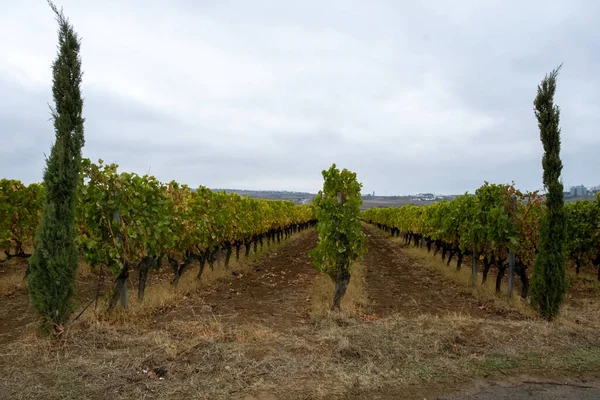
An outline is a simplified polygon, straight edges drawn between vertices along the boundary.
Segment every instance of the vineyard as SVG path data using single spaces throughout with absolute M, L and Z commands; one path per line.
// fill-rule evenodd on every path
M 176 182 L 162 183 L 152 176 L 118 172 L 116 164 L 104 165 L 101 161 L 97 164 L 83 160 L 76 223 L 81 257 L 96 271 L 105 268 L 117 279 L 109 307 L 114 307 L 126 288 L 126 282 L 131 271 L 136 271 L 138 279 L 138 298 L 143 299 L 149 271 L 158 269 L 167 262 L 174 272 L 173 281 L 175 285 L 194 260 L 200 265 L 196 278 L 200 278 L 206 265 L 223 264 L 227 269 L 232 253 L 238 260 L 242 249 L 246 257 L 253 250 L 282 240 L 315 224 L 314 210 L 311 205 L 295 206 L 293 202 L 255 199 L 222 192 L 214 192 L 204 187 L 193 190 Z M 6 256 L 5 261 L 15 257 L 29 257 L 24 249 L 31 246 L 42 209 L 43 184 L 24 185 L 16 180 L 0 180 L 0 244 Z
M 44 194 L 42 184 L 37 184 L 23 185 L 20 181 L 3 179 L 0 182 L 0 245 L 7 259 L 14 257 L 26 257 L 25 246 L 31 244 L 36 231 L 39 218 L 41 211 L 41 207 Z
M 529 272 L 538 246 L 539 219 L 545 214 L 544 198 L 535 193 L 520 193 L 511 185 L 484 185 L 473 195 L 460 196 L 453 201 L 358 212 L 359 188 L 352 173 L 333 169 L 322 172 L 326 183 L 312 205 L 296 206 L 289 202 L 253 199 L 200 188 L 194 190 L 174 182 L 162 183 L 152 177 L 118 172 L 117 166 L 83 160 L 76 223 L 81 264 L 87 263 L 93 272 L 78 279 L 77 315 L 83 311 L 81 322 L 70 322 L 56 345 L 41 345 L 37 338 L 36 319 L 27 306 L 27 290 L 5 292 L 0 312 L 0 355 L 16 362 L 0 365 L 4 382 L 0 386 L 12 398 L 34 398 L 42 396 L 104 398 L 107 391 L 119 392 L 118 398 L 171 398 L 173 392 L 203 398 L 230 398 L 239 392 L 256 394 L 277 393 L 279 398 L 412 398 L 445 394 L 462 388 L 447 381 L 463 381 L 482 375 L 500 382 L 524 369 L 542 377 L 568 357 L 572 366 L 560 367 L 561 373 L 588 380 L 598 370 L 596 340 L 597 293 L 573 291 L 563 310 L 563 318 L 550 326 L 500 297 L 483 297 L 410 257 L 408 249 L 417 245 L 423 255 L 446 265 L 452 260 L 464 271 L 462 260 L 478 252 L 485 279 L 486 268 L 507 268 L 509 254 L 515 253 L 515 273 Z M 41 209 L 42 185 L 5 180 L 1 182 L 4 268 L 21 268 L 26 266 Z M 569 234 L 569 249 L 574 269 L 586 276 L 596 256 L 597 202 L 567 204 L 570 233 L 582 233 L 577 241 Z M 105 290 L 107 309 L 85 312 L 86 303 L 95 299 L 97 281 L 103 270 L 111 273 L 112 287 Z M 154 303 L 141 314 L 132 307 L 114 313 L 128 286 L 138 290 L 136 304 Z M 174 293 L 167 306 L 153 298 L 162 292 L 144 292 L 152 270 L 152 287 L 168 288 Z M 346 290 L 352 301 L 342 303 L 343 314 L 316 313 L 323 301 L 339 311 L 339 293 Z M 196 278 L 213 270 L 228 270 L 218 281 L 201 281 Z M 600 392 L 577 379 L 573 385 L 585 386 L 567 399 Z M 343 389 L 314 387 L 313 380 L 332 385 L 334 375 Z M 553 393 L 554 385 L 532 382 L 528 387 Z M 33 384 L 40 375 L 57 384 L 47 387 Z M 182 291 L 180 278 L 198 283 Z M 342 255 L 351 242 L 352 258 Z M 513 394 L 510 388 L 496 396 Z M 259 258 L 240 257 L 255 253 Z M 539 358 L 539 350 L 550 354 Z M 109 379 L 82 378 L 114 376 Z
M 543 197 L 536 192 L 524 194 L 513 186 L 485 183 L 472 195 L 467 194 L 459 196 L 451 201 L 443 201 L 424 206 L 407 205 L 399 208 L 370 209 L 363 212 L 362 218 L 395 236 L 402 236 L 407 244 L 424 247 L 435 255 L 441 252 L 441 258 L 449 264 L 455 258 L 457 270 L 462 268 L 464 256 L 471 256 L 473 278 L 477 278 L 480 260 L 483 265 L 483 283 L 492 267 L 497 269 L 496 291 L 500 291 L 501 282 L 513 256 L 512 267 L 522 282 L 521 297 L 527 298 L 529 275 L 539 250 L 540 224 L 545 212 Z M 576 266 L 577 274 L 582 267 L 600 266 L 600 195 L 595 202 L 583 201 L 572 202 L 565 205 L 567 220 L 567 249 L 569 257 Z M 600 267 L 597 275 L 600 281 Z
M 76 243 L 82 272 L 75 286 L 74 314 L 54 331 L 56 342 L 40 345 L 38 332 L 39 317 L 31 311 L 30 287 L 17 282 L 27 273 L 46 199 L 45 185 L 0 180 L 0 229 L 4 257 L 0 263 L 0 293 L 6 300 L 0 307 L 0 354 L 14 361 L 0 366 L 0 372 L 5 379 L 0 388 L 12 398 L 32 398 L 73 393 L 75 397 L 104 398 L 107 389 L 122 393 L 122 398 L 169 398 L 173 392 L 204 398 L 227 398 L 234 393 L 277 393 L 284 398 L 368 398 L 374 395 L 414 398 L 448 393 L 448 386 L 421 388 L 422 382 L 464 382 L 483 374 L 502 383 L 508 374 L 534 373 L 544 378 L 555 367 L 560 374 L 578 376 L 566 398 L 600 393 L 600 388 L 586 385 L 600 369 L 596 347 L 599 284 L 589 285 L 592 267 L 598 267 L 600 199 L 565 204 L 566 248 L 572 273 L 583 278 L 571 285 L 559 319 L 550 325 L 538 318 L 529 306 L 529 285 L 540 248 L 541 223 L 548 213 L 544 196 L 519 191 L 513 185 L 485 184 L 474 193 L 422 206 L 360 210 L 360 185 L 355 173 L 333 167 L 323 171 L 324 185 L 311 204 L 299 206 L 287 201 L 254 199 L 201 187 L 193 189 L 173 181 L 164 184 L 152 176 L 118 171 L 118 165 L 82 159 L 75 205 Z M 40 374 L 54 383 L 64 372 L 77 385 L 45 387 L 33 384 Z M 481 273 L 483 285 L 494 268 L 496 295 L 489 295 L 473 285 Z M 520 278 L 522 303 L 511 302 L 511 273 Z M 555 393 L 554 382 L 531 382 L 532 389 Z M 313 379 L 330 385 L 341 380 L 342 390 L 315 388 Z M 78 376 L 110 376 L 117 369 L 120 377 L 98 381 Z M 499 390 L 493 385 L 486 392 L 513 396 L 515 389 Z M 498 296 L 507 271 L 509 296 Z M 137 290 L 136 301 L 128 302 L 128 290 Z M 472 276 L 468 285 L 459 280 L 466 271 Z M 286 394 L 286 383 L 294 386 L 294 395 Z M 565 358 L 576 360 L 558 368 Z M 396 383 L 405 378 L 411 385 Z M 289 376 L 299 377 L 290 384 Z
M 204 187 L 194 190 L 175 182 L 161 183 L 152 176 L 118 172 L 115 164 L 106 165 L 83 160 L 77 215 L 78 242 L 82 258 L 95 270 L 106 268 L 117 278 L 117 288 L 110 304 L 114 306 L 131 271 L 137 272 L 139 299 L 143 299 L 148 273 L 166 264 L 172 269 L 174 285 L 195 260 L 198 265 L 197 278 L 201 277 L 204 267 L 222 263 L 227 268 L 232 255 L 239 261 L 240 251 L 247 257 L 252 250 L 277 242 L 316 224 L 315 210 L 312 205 L 295 206 L 292 202 L 255 199 L 222 192 L 214 192 Z M 545 211 L 542 197 L 537 192 L 523 193 L 512 186 L 486 183 L 472 195 L 466 194 L 449 201 L 441 201 L 425 206 L 408 205 L 398 208 L 372 208 L 362 212 L 361 218 L 394 236 L 402 236 L 406 244 L 423 247 L 449 264 L 455 259 L 457 269 L 461 269 L 465 257 L 471 257 L 473 278 L 478 277 L 480 266 L 484 283 L 491 268 L 497 269 L 496 290 L 500 290 L 501 282 L 509 268 L 510 255 L 514 252 L 514 272 L 522 281 L 521 297 L 526 298 L 530 273 L 538 251 L 540 221 Z M 3 179 L 0 183 L 0 245 L 6 260 L 30 257 L 26 250 L 31 247 L 41 212 L 44 193 L 43 184 L 34 183 L 27 186 L 18 181 Z M 582 268 L 598 267 L 600 263 L 600 195 L 595 202 L 579 201 L 566 204 L 568 256 L 578 275 Z M 327 226 L 340 226 L 334 222 Z

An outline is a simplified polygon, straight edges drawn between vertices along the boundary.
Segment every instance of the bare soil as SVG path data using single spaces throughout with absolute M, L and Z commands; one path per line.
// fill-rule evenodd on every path
M 308 323 L 311 309 L 310 287 L 317 273 L 313 266 L 307 252 L 314 247 L 316 242 L 316 232 L 313 230 L 288 243 L 283 247 L 265 255 L 243 271 L 231 269 L 230 279 L 217 281 L 204 287 L 196 296 L 190 297 L 176 309 L 157 318 L 157 323 L 166 323 L 178 320 L 184 320 L 196 315 L 209 313 L 222 323 L 235 325 L 246 324 L 258 324 L 276 330 L 280 330 Z
M 564 399 L 595 400 L 600 398 L 600 386 L 596 383 L 568 383 L 547 381 L 521 380 L 522 381 L 503 383 L 478 383 L 464 394 L 449 396 L 442 396 L 438 398 L 441 400 L 494 400 L 499 399 L 522 400 L 559 400 Z
M 440 273 L 430 269 L 425 268 L 402 251 L 404 245 L 390 241 L 384 234 L 375 229 L 364 229 L 368 239 L 368 251 L 365 258 L 365 263 L 368 267 L 367 274 L 367 290 L 372 301 L 371 312 L 384 316 L 400 313 L 404 316 L 432 315 L 437 316 L 452 314 L 465 315 L 481 318 L 523 319 L 519 313 L 495 307 L 492 301 L 475 298 L 469 291 L 457 284 L 443 279 Z

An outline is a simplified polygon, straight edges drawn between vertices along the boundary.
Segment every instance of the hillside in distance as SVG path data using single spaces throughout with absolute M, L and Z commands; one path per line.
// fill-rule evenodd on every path
M 307 204 L 311 203 L 316 194 L 305 192 L 284 191 L 268 190 L 252 190 L 230 189 L 210 189 L 213 191 L 224 191 L 227 193 L 236 193 L 242 196 L 248 196 L 252 198 L 256 198 L 274 200 L 284 200 L 293 201 L 297 204 Z
M 456 195 L 449 195 L 435 196 L 431 194 L 421 195 L 376 196 L 371 194 L 361 195 L 363 202 L 361 209 L 366 209 L 374 207 L 385 207 L 392 206 L 399 207 L 406 204 L 422 205 L 443 199 L 452 200 Z M 286 200 L 295 202 L 297 204 L 310 204 L 317 193 L 288 191 L 266 190 L 252 190 L 230 189 L 210 189 L 214 191 L 222 190 L 228 193 L 236 193 L 242 196 L 248 196 L 252 198 L 268 199 L 273 200 Z
M 406 195 L 384 196 L 369 194 L 364 194 L 360 197 L 363 201 L 361 208 L 363 210 L 375 207 L 400 207 L 407 204 L 422 205 L 430 204 L 436 201 L 445 200 L 450 201 L 458 195 L 438 195 L 427 193 L 428 194 Z M 227 193 L 236 193 L 242 196 L 248 196 L 252 198 L 275 200 L 284 200 L 293 201 L 296 205 L 305 204 L 310 204 L 317 193 L 277 190 L 253 190 L 231 189 L 214 189 L 213 187 L 212 191 L 216 191 L 221 190 Z M 565 194 L 565 203 L 581 200 L 594 201 L 596 195 L 576 196 L 571 196 L 567 191 Z

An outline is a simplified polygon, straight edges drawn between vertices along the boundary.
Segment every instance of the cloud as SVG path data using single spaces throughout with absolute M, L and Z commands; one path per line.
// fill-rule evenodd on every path
M 600 7 L 594 0 L 529 1 L 433 1 L 409 4 L 387 1 L 280 2 L 263 0 L 253 2 L 133 1 L 78 2 L 67 0 L 60 3 L 82 39 L 83 85 L 86 145 L 84 156 L 118 163 L 123 170 L 155 174 L 160 180 L 224 188 L 301 190 L 316 192 L 322 184 L 321 170 L 335 164 L 356 171 L 366 193 L 401 194 L 420 192 L 457 193 L 475 189 L 484 182 L 514 182 L 523 189 L 541 188 L 541 144 L 532 106 L 537 86 L 545 74 L 563 62 L 556 99 L 561 108 L 563 179 L 566 184 L 597 184 L 599 141 L 596 131 L 600 117 L 600 32 L 595 28 Z M 0 42 L 0 103 L 0 175 L 29 182 L 41 180 L 45 157 L 54 138 L 47 105 L 52 102 L 50 66 L 56 54 L 56 25 L 48 5 L 31 0 L 6 4 L 0 17 L 0 36 L 11 39 Z

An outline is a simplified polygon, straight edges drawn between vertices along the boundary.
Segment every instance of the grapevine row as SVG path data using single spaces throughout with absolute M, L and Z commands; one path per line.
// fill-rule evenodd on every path
M 30 245 L 35 234 L 41 210 L 44 193 L 42 184 L 33 183 L 27 186 L 17 180 L 2 179 L 0 182 L 0 245 L 7 259 L 14 257 L 26 257 L 30 255 L 26 253 L 26 246 Z
M 195 190 L 175 182 L 162 183 L 153 176 L 119 172 L 116 164 L 93 163 L 84 159 L 81 172 L 77 206 L 78 242 L 81 254 L 93 269 L 108 268 L 118 280 L 109 307 L 114 306 L 123 292 L 130 272 L 135 271 L 138 275 L 138 297 L 142 300 L 148 274 L 151 269 L 160 267 L 165 259 L 174 270 L 174 285 L 193 261 L 199 261 L 198 279 L 206 265 L 212 266 L 222 258 L 226 267 L 234 251 L 238 259 L 242 248 L 248 257 L 253 244 L 255 250 L 265 242 L 278 242 L 294 233 L 315 224 L 313 207 L 309 205 L 296 206 L 293 202 L 256 199 L 225 192 L 214 192 L 202 186 Z M 16 181 L 2 180 L 0 186 L 0 230 L 1 246 L 7 255 L 22 252 L 25 244 L 33 238 L 39 218 L 44 189 L 35 183 L 27 187 Z
M 426 246 L 428 251 L 441 252 L 442 258 L 449 264 L 456 255 L 457 269 L 461 268 L 464 256 L 469 255 L 483 261 L 483 283 L 487 278 L 490 268 L 495 267 L 498 271 L 496 290 L 500 290 L 501 281 L 505 273 L 510 250 L 515 252 L 515 272 L 522 281 L 522 298 L 527 297 L 529 280 L 527 270 L 531 270 L 538 252 L 539 243 L 540 221 L 545 212 L 543 199 L 537 192 L 525 193 L 515 189 L 513 185 L 490 184 L 486 182 L 472 195 L 467 194 L 459 196 L 451 201 L 442 201 L 423 206 L 407 205 L 397 208 L 373 208 L 363 212 L 362 217 L 365 221 L 376 225 L 392 234 L 404 237 L 407 244 Z M 582 201 L 565 204 L 567 222 L 567 246 L 569 256 L 577 266 L 577 273 L 581 266 L 591 263 L 598 268 L 600 262 L 600 196 L 594 202 Z M 597 275 L 600 280 L 600 268 Z

